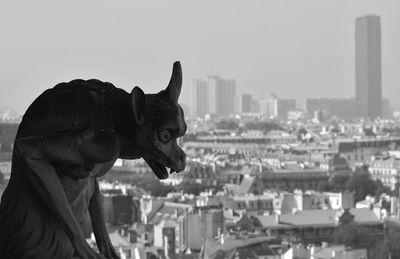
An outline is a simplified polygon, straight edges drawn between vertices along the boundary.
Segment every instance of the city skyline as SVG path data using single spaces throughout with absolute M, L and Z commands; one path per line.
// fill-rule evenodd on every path
M 166 3 L 155 1 L 144 3 L 133 1 L 123 1 L 116 3 L 68 3 L 57 5 L 45 0 L 27 4 L 21 9 L 19 3 L 7 3 L 2 10 L 0 30 L 4 40 L 0 44 L 0 72 L 2 95 L 0 99 L 1 106 L 16 107 L 21 114 L 40 93 L 60 82 L 80 78 L 98 78 L 129 91 L 137 84 L 147 92 L 154 92 L 168 80 L 172 61 L 181 60 L 184 74 L 184 84 L 182 92 L 182 102 L 191 103 L 191 80 L 207 74 L 218 74 L 225 78 L 236 79 L 238 93 L 250 93 L 254 96 L 267 96 L 272 92 L 283 98 L 311 98 L 320 97 L 345 98 L 354 97 L 355 80 L 354 19 L 367 14 L 376 14 L 382 17 L 382 79 L 383 97 L 390 97 L 390 101 L 398 108 L 400 101 L 396 99 L 400 77 L 397 73 L 400 61 L 394 57 L 399 56 L 400 32 L 397 26 L 400 22 L 400 18 L 395 11 L 399 8 L 399 1 L 349 1 L 343 2 L 310 0 L 302 3 L 296 2 L 257 1 L 244 4 L 240 1 L 203 1 L 199 3 L 192 1 L 182 2 L 173 0 Z

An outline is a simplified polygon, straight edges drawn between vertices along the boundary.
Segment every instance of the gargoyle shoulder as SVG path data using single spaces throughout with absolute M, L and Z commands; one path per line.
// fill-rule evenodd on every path
M 109 118 L 114 111 L 119 105 L 129 99 L 129 94 L 123 90 L 114 86 L 115 85 L 95 79 L 87 80 L 77 79 L 69 82 L 57 84 L 56 86 L 45 91 L 31 104 L 24 115 L 18 133 L 16 137 L 59 132 L 80 131 L 87 129 L 92 124 L 94 120 L 99 118 L 98 114 L 105 113 Z

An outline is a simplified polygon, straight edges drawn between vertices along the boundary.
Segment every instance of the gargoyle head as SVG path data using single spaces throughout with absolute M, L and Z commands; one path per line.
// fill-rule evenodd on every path
M 137 137 L 136 142 L 141 152 L 142 156 L 158 178 L 163 179 L 168 178 L 168 172 L 166 167 L 170 168 L 170 173 L 184 170 L 186 163 L 186 156 L 184 152 L 177 144 L 177 139 L 185 134 L 187 126 L 184 120 L 184 114 L 182 109 L 178 102 L 182 84 L 182 74 L 180 62 L 175 62 L 173 66 L 173 72 L 169 83 L 165 90 L 163 90 L 156 94 L 145 94 L 139 87 L 135 87 L 131 93 L 134 117 L 137 125 Z

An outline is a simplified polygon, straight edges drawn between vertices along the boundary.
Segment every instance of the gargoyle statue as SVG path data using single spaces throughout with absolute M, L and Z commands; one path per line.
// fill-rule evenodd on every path
M 138 87 L 134 87 L 130 94 L 110 84 L 96 80 L 74 80 L 68 83 L 62 83 L 42 93 L 30 106 L 26 112 L 19 127 L 14 145 L 11 178 L 2 198 L 0 208 L 0 259 L 37 258 L 43 259 L 50 258 L 118 258 L 107 234 L 97 177 L 104 175 L 110 170 L 117 158 L 128 159 L 143 158 L 158 178 L 165 179 L 169 175 L 166 167 L 170 168 L 170 173 L 182 171 L 185 167 L 186 155 L 177 144 L 177 138 L 185 134 L 187 127 L 185 123 L 183 111 L 177 101 L 181 91 L 182 79 L 181 64 L 175 61 L 170 81 L 166 89 L 156 94 L 146 94 Z M 90 216 L 94 233 L 100 254 L 93 251 L 85 241 L 81 227 L 88 211 Z

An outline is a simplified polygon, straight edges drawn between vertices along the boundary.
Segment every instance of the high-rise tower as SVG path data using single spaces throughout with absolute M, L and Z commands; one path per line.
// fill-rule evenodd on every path
M 193 80 L 193 117 L 202 117 L 206 114 L 210 114 L 220 116 L 226 116 L 234 113 L 236 105 L 235 106 L 236 96 L 236 85 L 235 80 L 230 80 L 221 78 L 217 76 L 208 76 L 204 79 L 197 79 Z
M 356 18 L 355 41 L 356 91 L 356 102 L 359 116 L 374 118 L 378 117 L 382 115 L 382 97 L 381 74 L 381 36 L 380 17 L 376 15 L 368 15 Z

